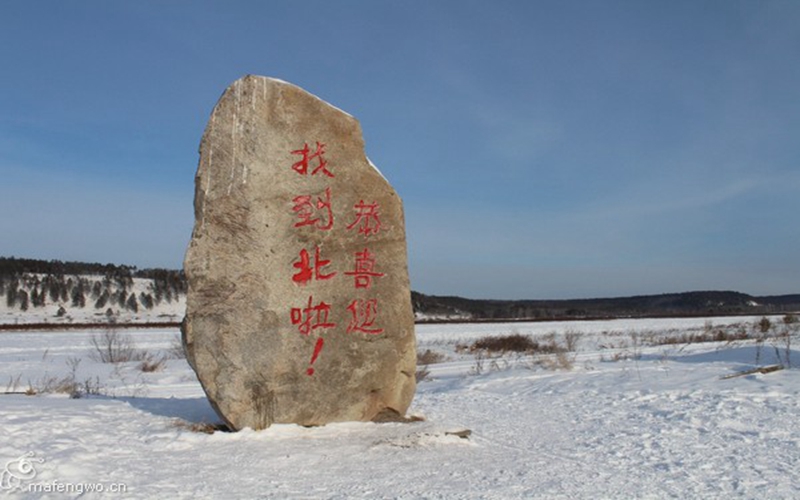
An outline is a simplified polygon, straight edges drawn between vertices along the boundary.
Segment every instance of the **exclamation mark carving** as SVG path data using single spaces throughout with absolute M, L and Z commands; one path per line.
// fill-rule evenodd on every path
M 315 371 L 312 365 L 314 364 L 318 357 L 323 347 L 324 343 L 324 338 L 318 338 L 311 359 L 309 368 L 307 370 L 307 375 L 312 376 Z

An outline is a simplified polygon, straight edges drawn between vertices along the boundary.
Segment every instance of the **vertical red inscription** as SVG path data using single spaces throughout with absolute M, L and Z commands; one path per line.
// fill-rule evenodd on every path
M 293 211 L 297 218 L 294 227 L 298 228 L 306 226 L 325 231 L 332 230 L 334 223 L 330 187 L 326 187 L 324 196 L 301 195 L 293 198 Z M 309 294 L 307 306 L 291 308 L 290 316 L 292 325 L 297 326 L 299 332 L 307 336 L 318 329 L 334 328 L 336 324 L 329 319 L 332 306 L 322 300 L 315 306 L 313 296 Z M 300 250 L 298 260 L 292 263 L 295 271 L 292 276 L 293 282 L 303 286 L 314 280 L 325 280 L 333 278 L 337 273 L 324 271 L 332 261 L 322 258 L 320 248 L 316 245 L 313 256 L 304 248 Z M 319 174 L 324 177 L 334 178 L 333 174 L 328 168 L 328 162 L 325 157 L 325 144 L 317 141 L 315 151 L 311 150 L 308 143 L 304 143 L 303 148 L 291 151 L 291 155 L 298 155 L 302 157 L 291 166 L 293 170 L 303 176 Z M 316 342 L 312 356 L 306 373 L 310 376 L 314 374 L 313 366 L 319 356 L 324 344 L 324 338 L 318 337 Z

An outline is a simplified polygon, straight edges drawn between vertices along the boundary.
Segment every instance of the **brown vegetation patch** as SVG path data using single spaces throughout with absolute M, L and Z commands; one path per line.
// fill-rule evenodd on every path
M 474 352 L 479 350 L 491 353 L 505 353 L 509 352 L 526 353 L 539 353 L 550 354 L 563 351 L 563 348 L 558 345 L 554 339 L 550 339 L 546 342 L 542 343 L 536 341 L 525 335 L 516 333 L 502 336 L 489 336 L 478 339 L 471 345 L 470 350 Z

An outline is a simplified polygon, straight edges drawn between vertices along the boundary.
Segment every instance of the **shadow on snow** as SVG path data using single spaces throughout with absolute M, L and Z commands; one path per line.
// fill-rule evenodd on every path
M 760 349 L 755 346 L 747 346 L 728 348 L 722 347 L 714 351 L 684 355 L 668 356 L 669 360 L 682 363 L 733 363 L 747 367 L 752 367 L 777 364 L 786 366 L 790 362 L 792 367 L 800 366 L 800 351 L 794 350 L 786 350 L 785 346 L 776 347 L 770 344 L 765 344 Z M 640 359 L 653 361 L 664 359 L 663 356 L 652 354 L 643 355 Z
M 207 398 L 181 398 L 117 397 L 116 399 L 127 403 L 132 407 L 154 415 L 172 418 L 177 418 L 192 423 L 213 423 L 220 422 L 220 419 L 210 404 Z

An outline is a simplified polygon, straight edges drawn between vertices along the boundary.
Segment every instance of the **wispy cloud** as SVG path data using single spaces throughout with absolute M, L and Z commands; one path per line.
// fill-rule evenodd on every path
M 613 193 L 614 199 L 603 199 L 600 205 L 578 215 L 578 216 L 593 219 L 641 218 L 686 211 L 694 211 L 731 202 L 764 187 L 768 182 L 762 179 L 747 178 L 711 185 L 697 185 L 688 190 L 684 187 L 661 185 L 653 183 L 630 185 L 622 192 Z

